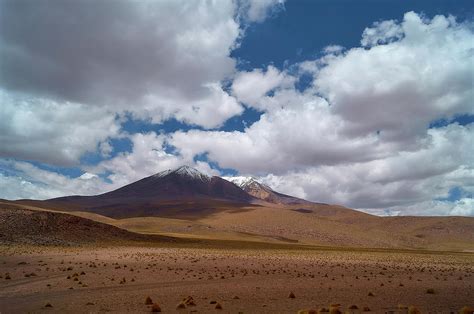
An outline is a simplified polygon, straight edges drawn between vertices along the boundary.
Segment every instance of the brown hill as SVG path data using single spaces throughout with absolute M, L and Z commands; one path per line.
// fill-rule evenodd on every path
M 105 244 L 131 242 L 168 241 L 175 241 L 171 238 L 162 236 L 153 236 L 134 233 L 111 225 L 72 215 L 61 213 L 47 211 L 27 209 L 20 205 L 0 203 L 0 244 L 15 244 L 50 245 L 58 245 L 65 246 L 85 244 Z

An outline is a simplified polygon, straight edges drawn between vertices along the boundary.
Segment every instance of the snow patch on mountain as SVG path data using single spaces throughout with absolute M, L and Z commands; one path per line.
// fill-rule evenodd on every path
M 246 186 L 247 186 L 253 182 L 257 182 L 256 181 L 253 177 L 240 176 L 236 176 L 234 177 L 221 177 L 224 179 L 228 181 L 233 183 L 242 188 Z
M 189 166 L 185 165 L 186 166 L 182 166 L 175 169 L 169 169 L 158 173 L 153 176 L 158 177 L 163 177 L 167 176 L 171 174 L 176 174 L 180 176 L 198 180 L 205 181 L 210 181 L 211 177 L 207 175 L 202 173 L 198 170 Z
M 256 178 L 249 176 L 237 176 L 233 177 L 224 177 L 222 178 L 233 183 L 245 190 L 250 187 L 259 187 L 265 189 L 271 189 L 270 187 L 266 185 L 259 182 Z

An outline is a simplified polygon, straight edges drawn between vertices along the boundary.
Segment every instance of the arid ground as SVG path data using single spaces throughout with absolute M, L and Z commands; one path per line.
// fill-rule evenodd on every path
M 365 307 L 376 313 L 384 313 L 403 305 L 414 305 L 424 313 L 457 313 L 463 306 L 474 305 L 474 255 L 469 253 L 423 252 L 308 248 L 302 249 L 276 245 L 265 246 L 253 243 L 228 243 L 222 241 L 212 243 L 206 248 L 197 248 L 195 244 L 179 244 L 102 247 L 94 246 L 68 247 L 1 246 L 0 251 L 0 313 L 93 312 L 150 312 L 153 306 L 144 304 L 148 296 L 159 305 L 162 312 L 203 313 L 296 313 L 300 310 L 327 308 L 332 304 L 340 304 L 342 311 L 354 304 L 361 310 Z M 176 308 L 186 297 L 193 297 L 186 302 L 181 310 Z M 222 310 L 216 309 L 216 302 L 222 306 Z
M 461 308 L 474 305 L 474 262 L 472 220 L 460 218 L 383 219 L 342 209 L 339 215 L 325 216 L 324 207 L 313 214 L 282 208 L 260 208 L 215 214 L 199 220 L 191 220 L 157 217 L 115 219 L 91 213 L 50 210 L 4 201 L 0 207 L 0 313 L 75 313 L 120 312 L 135 313 L 155 311 L 193 313 L 297 313 L 301 310 L 337 309 L 351 313 L 421 313 L 414 311 L 408 312 L 408 305 L 425 313 L 458 313 Z M 424 249 L 412 248 L 423 243 Z M 338 208 L 328 208 L 334 214 Z M 305 239 L 320 239 L 316 243 Z M 387 229 L 382 231 L 380 223 Z

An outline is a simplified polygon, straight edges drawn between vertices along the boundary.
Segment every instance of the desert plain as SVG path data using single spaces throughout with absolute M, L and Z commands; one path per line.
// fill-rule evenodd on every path
M 422 313 L 458 313 L 460 309 L 473 304 L 474 286 L 474 255 L 470 253 L 459 253 L 397 250 L 308 247 L 246 242 L 218 241 L 199 241 L 186 242 L 138 243 L 124 243 L 112 245 L 83 245 L 78 247 L 21 245 L 0 247 L 0 313 L 82 313 L 123 312 L 146 313 L 154 309 L 167 313 L 295 313 L 302 310 L 320 310 L 338 307 L 343 312 L 353 307 L 348 313 L 399 313 L 408 313 L 408 306 L 414 306 Z M 145 304 L 148 296 L 152 301 Z

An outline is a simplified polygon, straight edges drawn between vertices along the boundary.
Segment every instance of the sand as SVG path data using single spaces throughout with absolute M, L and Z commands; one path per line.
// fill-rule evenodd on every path
M 316 309 L 339 303 L 342 311 L 353 305 L 370 308 L 372 313 L 384 313 L 401 305 L 415 305 L 424 313 L 457 313 L 462 306 L 474 306 L 474 253 L 451 253 L 354 251 L 347 249 L 315 249 L 309 250 L 282 248 L 215 248 L 173 247 L 169 244 L 161 247 L 140 246 L 106 247 L 87 246 L 74 248 L 26 246 L 0 246 L 0 313 L 91 312 L 129 312 L 140 313 L 151 312 L 152 306 L 144 303 L 148 295 L 163 312 L 199 313 L 296 313 L 302 309 Z M 189 296 L 196 305 L 186 305 L 184 309 L 176 310 L 177 305 Z M 216 302 L 222 305 L 222 310 L 216 309 Z M 296 298 L 288 298 L 291 292 Z

